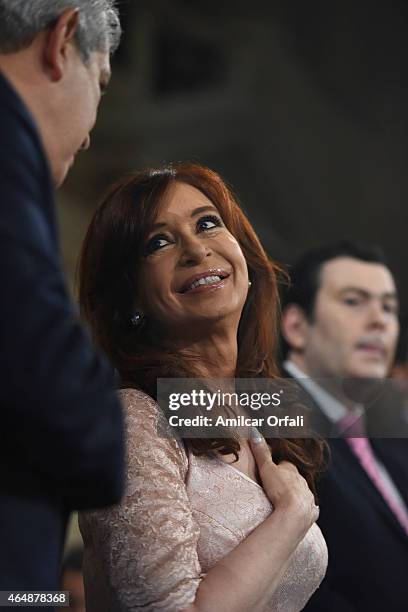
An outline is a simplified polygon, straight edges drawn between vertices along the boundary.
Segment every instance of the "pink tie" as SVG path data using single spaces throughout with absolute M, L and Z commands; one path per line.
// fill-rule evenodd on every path
M 347 441 L 352 450 L 359 460 L 365 471 L 377 489 L 408 535 L 408 515 L 404 508 L 390 495 L 387 487 L 384 483 L 382 475 L 377 466 L 372 448 L 368 439 L 364 437 L 347 438 Z
M 390 495 L 382 475 L 377 466 L 373 450 L 369 441 L 365 434 L 364 419 L 350 412 L 338 422 L 338 429 L 345 437 L 347 434 L 359 437 L 346 437 L 347 442 L 368 476 L 377 489 L 408 535 L 408 515 L 404 508 Z

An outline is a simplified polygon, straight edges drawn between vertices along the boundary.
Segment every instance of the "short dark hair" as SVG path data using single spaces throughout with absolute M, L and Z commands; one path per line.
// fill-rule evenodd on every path
M 289 269 L 289 273 L 291 281 L 282 299 L 283 308 L 290 304 L 296 304 L 302 308 L 309 319 L 313 318 L 314 309 L 316 296 L 320 286 L 321 271 L 324 264 L 334 259 L 341 257 L 349 257 L 366 262 L 381 264 L 388 267 L 385 255 L 380 246 L 356 243 L 349 241 L 340 241 L 340 242 L 320 247 L 310 250 L 303 254 L 294 266 Z

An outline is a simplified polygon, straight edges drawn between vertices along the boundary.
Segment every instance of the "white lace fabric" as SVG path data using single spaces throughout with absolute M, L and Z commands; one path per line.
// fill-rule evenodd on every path
M 164 417 L 154 400 L 140 391 L 129 389 L 120 393 L 125 408 L 127 428 L 127 483 L 125 496 L 119 506 L 80 514 L 80 526 L 85 545 L 84 574 L 88 612 L 181 611 L 194 601 L 199 584 L 207 571 L 236 546 L 274 510 L 259 485 L 223 461 L 187 454 L 175 438 L 162 438 L 157 435 L 157 425 Z M 264 612 L 296 612 L 302 609 L 323 578 L 327 565 L 327 548 L 320 529 L 314 524 L 294 553 L 279 586 Z

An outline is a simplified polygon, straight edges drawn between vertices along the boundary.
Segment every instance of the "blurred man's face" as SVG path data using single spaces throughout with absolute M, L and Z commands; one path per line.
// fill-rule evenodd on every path
M 58 128 L 59 133 L 55 135 L 56 139 L 54 155 L 51 162 L 56 186 L 60 186 L 72 165 L 78 152 L 88 148 L 90 143 L 90 133 L 96 121 L 98 109 L 102 93 L 108 84 L 110 76 L 110 61 L 109 54 L 93 52 L 88 63 L 84 64 L 76 49 L 71 55 L 71 61 L 64 82 L 64 94 L 59 110 L 60 116 Z
M 303 359 L 308 374 L 316 378 L 333 377 L 352 378 L 357 377 L 382 378 L 387 376 L 394 357 L 399 330 L 398 313 L 398 303 L 394 281 L 388 269 L 381 264 L 364 262 L 350 257 L 339 257 L 328 262 L 323 266 L 321 272 L 320 287 L 316 296 L 313 320 L 306 323 L 305 328 Z

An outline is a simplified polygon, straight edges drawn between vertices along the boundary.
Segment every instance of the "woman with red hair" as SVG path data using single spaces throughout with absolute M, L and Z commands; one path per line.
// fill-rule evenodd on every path
M 184 378 L 219 379 L 276 377 L 275 350 L 277 338 L 278 297 L 277 278 L 280 270 L 265 253 L 251 225 L 222 179 L 210 170 L 194 164 L 185 163 L 134 173 L 114 184 L 93 216 L 83 247 L 79 268 L 81 312 L 90 326 L 95 342 L 106 351 L 119 375 L 127 422 L 128 469 L 126 494 L 120 506 L 79 516 L 85 543 L 84 569 L 88 612 L 146 610 L 198 612 L 300 611 L 323 578 L 327 563 L 327 548 L 316 522 L 318 511 L 314 498 L 314 477 L 322 462 L 322 444 L 315 439 L 265 439 L 257 433 L 251 440 L 231 434 L 220 438 L 180 438 L 157 434 L 165 418 L 156 402 L 158 378 Z

